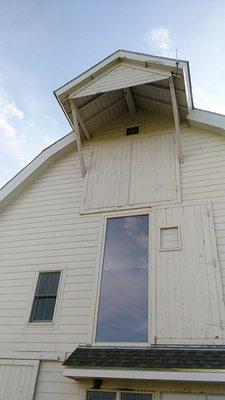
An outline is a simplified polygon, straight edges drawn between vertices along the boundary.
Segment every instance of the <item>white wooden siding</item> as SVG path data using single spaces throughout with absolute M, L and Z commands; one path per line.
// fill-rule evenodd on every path
M 93 147 L 90 165 L 88 172 L 88 178 L 84 201 L 84 210 L 107 208 L 125 206 L 128 202 L 129 178 L 131 141 L 119 138 L 115 140 L 106 140 L 97 142 Z
M 158 210 L 156 212 L 156 230 L 159 231 L 160 227 L 172 226 L 176 225 L 180 227 L 181 240 L 182 244 L 180 251 L 160 252 L 160 236 L 156 235 L 156 281 L 157 287 L 156 291 L 157 305 L 157 343 L 168 343 L 173 342 L 173 337 L 186 343 L 200 339 L 221 337 L 220 319 L 225 311 L 222 303 L 220 309 L 218 300 L 222 293 L 218 288 L 221 284 L 220 276 L 217 276 L 216 271 L 218 267 L 214 258 L 213 245 L 213 228 L 210 224 L 207 206 L 201 205 L 196 206 L 187 206 Z
M 161 73 L 161 74 L 147 70 L 143 70 L 139 68 L 135 68 L 121 65 L 108 72 L 100 78 L 96 78 L 94 82 L 88 85 L 83 89 L 73 95 L 73 98 L 86 96 L 94 94 L 128 87 L 157 81 L 165 79 L 168 77 L 168 73 Z
M 162 396 L 162 400 L 225 400 L 225 396 L 221 395 L 200 394 L 176 393 L 163 393 Z
M 61 363 L 55 362 L 41 362 L 40 365 L 38 377 L 37 384 L 35 392 L 34 400 L 81 400 L 81 387 L 79 383 L 75 381 L 65 377 L 62 374 L 62 367 Z
M 132 142 L 132 152 L 130 169 L 129 204 L 157 203 L 167 201 L 169 202 L 177 199 L 178 182 L 176 180 L 176 167 L 178 162 L 175 151 L 174 138 L 172 134 L 168 133 L 169 134 L 155 135 L 147 137 L 134 138 Z
M 71 151 L 55 162 L 18 196 L 0 215 L 0 352 L 4 353 L 16 351 L 31 351 L 56 353 L 62 351 L 73 351 L 76 343 L 85 343 L 88 337 L 92 299 L 92 290 L 96 263 L 100 224 L 100 217 L 96 215 L 91 217 L 80 216 L 79 211 L 82 201 L 84 181 L 81 177 L 79 160 L 76 154 Z M 59 315 L 58 322 L 55 326 L 39 325 L 27 325 L 37 271 L 64 269 L 66 277 L 62 299 L 59 304 Z M 89 157 L 89 149 L 85 153 L 85 158 Z
M 84 211 L 118 208 L 124 206 L 140 205 L 164 202 L 176 201 L 178 197 L 179 184 L 177 177 L 178 160 L 175 151 L 175 147 L 173 134 L 169 133 L 159 135 L 121 138 L 101 140 L 93 146 L 84 199 Z
M 3 400 L 33 400 L 34 393 L 38 369 L 39 361 L 21 360 L 0 360 L 0 398 Z
M 182 139 L 184 162 L 181 166 L 181 174 L 182 196 L 183 201 L 196 201 L 207 200 L 212 202 L 214 223 L 215 222 L 216 240 L 223 286 L 223 292 L 225 297 L 225 138 L 216 133 L 204 131 L 198 129 L 191 128 L 183 130 Z M 225 329 L 225 316 L 223 316 L 223 329 Z
M 98 254 L 101 235 L 102 219 L 100 208 L 96 214 L 79 215 L 83 200 L 84 180 L 81 176 L 79 160 L 75 152 L 68 152 L 59 160 L 51 164 L 0 212 L 0 352 L 29 351 L 56 353 L 65 351 L 72 352 L 77 344 L 89 342 L 96 269 L 99 267 Z M 216 235 L 216 243 L 218 252 L 223 285 L 223 290 L 225 295 L 225 143 L 225 139 L 217 134 L 210 133 L 191 128 L 185 128 L 182 135 L 184 162 L 181 166 L 182 199 L 184 204 L 197 201 L 204 205 L 206 201 L 212 202 L 214 220 Z M 52 270 L 59 268 L 66 271 L 64 293 L 60 302 L 58 324 L 52 327 L 42 325 L 30 326 L 26 325 L 37 271 Z M 138 143 L 137 153 L 146 148 L 137 141 L 154 140 L 153 130 L 170 129 L 169 120 L 152 115 L 143 120 L 143 136 L 131 138 L 131 142 Z M 192 343 L 199 339 L 199 325 L 188 327 L 183 321 L 186 314 L 178 321 L 178 325 L 170 325 L 166 316 L 161 315 L 167 325 L 167 332 L 163 331 L 163 338 L 170 337 L 176 342 L 181 334 L 186 335 L 191 330 Z M 115 125 L 101 131 L 99 135 L 110 135 L 109 143 L 114 143 L 118 153 L 123 139 L 115 136 L 123 134 L 127 119 L 121 122 L 116 120 Z M 225 328 L 225 317 L 218 323 L 217 310 L 213 320 L 209 320 L 204 337 L 212 337 L 212 332 L 219 332 L 221 324 Z M 175 269 L 170 274 L 165 266 L 168 275 L 164 290 L 181 279 L 181 275 L 175 276 Z M 91 143 L 103 143 L 104 139 L 98 140 L 93 139 L 83 146 L 86 164 L 89 162 Z M 176 262 L 175 267 L 180 271 L 177 263 L 181 253 L 172 251 L 164 254 L 169 262 Z M 185 287 L 185 297 L 190 290 L 197 290 L 197 286 L 193 283 L 190 278 Z M 181 249 L 192 236 L 190 224 L 186 226 L 189 231 L 183 244 L 183 234 L 181 230 Z M 170 310 L 172 309 L 172 292 L 164 295 L 168 297 Z M 168 220 L 166 226 L 179 224 L 174 214 L 173 222 Z M 121 192 L 110 197 L 114 202 L 121 198 Z M 187 260 L 193 269 L 192 254 L 186 254 Z M 181 313 L 182 308 L 179 302 L 176 313 Z M 200 282 L 200 272 L 197 265 L 197 278 Z M 168 134 L 158 134 L 157 138 L 161 139 Z M 180 297 L 180 288 L 174 292 Z M 136 154 L 132 154 L 133 160 L 137 158 Z M 140 195 L 143 202 L 143 194 L 140 189 Z M 214 297 L 218 291 L 218 287 L 214 292 Z M 117 178 L 118 190 L 120 182 Z M 158 229 L 156 234 L 159 241 Z M 147 180 L 147 166 L 145 174 Z M 142 156 L 138 155 L 138 161 Z

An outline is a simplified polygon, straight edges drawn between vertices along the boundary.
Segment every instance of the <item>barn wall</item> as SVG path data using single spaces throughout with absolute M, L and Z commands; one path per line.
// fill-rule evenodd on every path
M 97 272 L 99 265 L 99 251 L 102 236 L 103 218 L 100 211 L 91 214 L 80 214 L 86 181 L 81 176 L 78 156 L 75 152 L 70 151 L 61 158 L 53 163 L 3 209 L 0 215 L 0 352 L 5 354 L 15 352 L 46 352 L 54 354 L 61 352 L 71 352 L 77 344 L 90 342 L 92 329 L 92 316 Z M 181 176 L 182 200 L 184 204 L 198 202 L 204 205 L 208 200 L 212 203 L 220 270 L 225 294 L 225 147 L 225 138 L 216 134 L 192 128 L 184 128 L 182 143 L 184 155 L 184 162 L 181 166 Z M 55 325 L 29 325 L 28 322 L 38 271 L 62 269 L 63 277 L 58 304 L 57 303 Z M 163 133 L 171 131 L 170 121 L 163 117 L 156 117 L 153 113 L 143 120 L 143 135 L 160 134 L 159 127 Z M 125 120 L 99 132 L 103 139 L 107 134 L 116 141 L 116 135 L 123 135 L 127 121 Z M 209 322 L 215 325 L 207 335 L 205 330 L 202 336 L 211 338 L 218 335 L 221 323 L 218 318 Z M 90 158 L 91 147 L 89 142 L 84 148 L 85 158 L 88 166 Z M 180 327 L 176 330 L 172 327 L 170 332 L 176 343 L 180 333 Z M 202 338 L 195 334 L 193 328 L 192 343 Z M 174 202 L 178 205 L 179 198 Z M 154 176 L 154 169 L 150 172 Z

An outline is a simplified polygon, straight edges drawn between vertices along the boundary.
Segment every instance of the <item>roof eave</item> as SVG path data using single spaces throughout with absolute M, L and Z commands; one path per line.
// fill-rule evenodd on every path
M 153 62 L 153 63 L 167 67 L 176 68 L 177 64 L 175 59 L 173 59 L 146 54 L 122 50 L 118 50 L 99 62 L 95 65 L 73 79 L 64 85 L 55 90 L 54 94 L 58 97 L 64 94 L 76 85 L 80 84 L 84 80 L 98 71 L 114 62 L 120 58 L 128 58 L 134 61 Z M 187 68 L 189 71 L 188 62 L 184 60 L 179 60 L 179 68 L 183 69 Z M 190 79 L 190 74 L 188 74 L 188 75 Z
M 98 378 L 103 379 L 125 379 L 142 380 L 165 381 L 175 381 L 198 382 L 213 382 L 220 383 L 225 382 L 225 375 L 224 370 L 206 370 L 202 371 L 194 370 L 196 371 L 178 370 L 142 370 L 120 369 L 113 368 L 109 369 L 87 368 L 71 368 L 63 367 L 63 376 L 75 379 L 94 379 Z
M 188 113 L 187 118 L 191 126 L 195 126 L 200 128 L 202 127 L 205 129 L 220 133 L 220 134 L 225 135 L 225 115 L 212 112 L 195 108 L 194 108 Z

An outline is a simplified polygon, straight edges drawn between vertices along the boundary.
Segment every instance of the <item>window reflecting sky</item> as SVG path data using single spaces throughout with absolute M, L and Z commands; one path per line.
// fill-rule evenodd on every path
M 96 340 L 101 342 L 146 342 L 148 339 L 147 329 L 148 321 L 148 215 L 143 215 L 139 216 L 134 216 L 114 218 L 108 219 L 107 225 L 102 277 L 100 300 Z

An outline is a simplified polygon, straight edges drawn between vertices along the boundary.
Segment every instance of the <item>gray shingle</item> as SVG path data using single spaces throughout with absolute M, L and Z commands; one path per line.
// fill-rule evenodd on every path
M 78 347 L 66 360 L 63 365 L 68 366 L 88 368 L 88 367 L 105 368 L 103 367 L 117 368 L 154 369 L 182 368 L 205 369 L 220 369 L 225 368 L 225 348 L 192 349 L 158 348 L 135 348 L 131 349 L 127 348 L 106 348 L 84 347 Z

